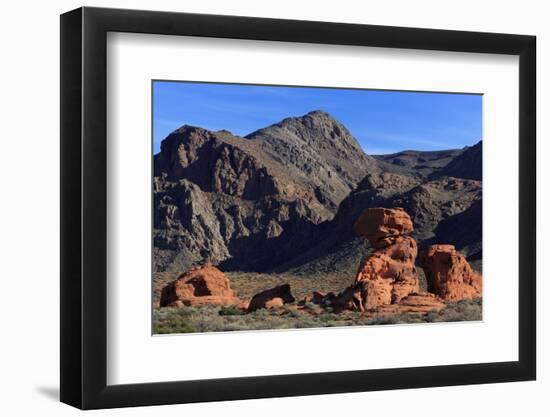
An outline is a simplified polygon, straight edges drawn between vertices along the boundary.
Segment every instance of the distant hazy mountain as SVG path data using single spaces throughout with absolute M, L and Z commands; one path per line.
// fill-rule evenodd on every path
M 380 161 L 387 162 L 391 166 L 385 165 L 386 169 L 393 172 L 410 175 L 427 176 L 439 170 L 447 165 L 457 156 L 464 151 L 461 149 L 450 149 L 452 150 L 434 151 L 420 151 L 408 150 L 396 153 L 384 155 L 374 155 L 374 157 Z
M 478 254 L 482 235 L 469 226 L 478 219 L 481 228 L 481 215 L 472 208 L 481 198 L 481 181 L 471 180 L 481 168 L 481 159 L 465 155 L 473 149 L 432 152 L 405 151 L 397 154 L 372 157 L 365 154 L 355 139 L 343 125 L 325 112 L 315 111 L 300 117 L 288 118 L 276 124 L 257 131 L 243 138 L 226 131 L 213 132 L 198 127 L 182 126 L 162 141 L 160 153 L 154 156 L 154 271 L 186 270 L 193 265 L 210 261 L 226 270 L 292 270 L 301 274 L 325 272 L 338 268 L 356 268 L 357 258 L 364 254 L 364 242 L 352 236 L 351 224 L 364 208 L 377 206 L 404 207 L 414 220 L 416 236 L 421 246 L 436 238 L 446 238 L 448 243 L 461 242 L 467 256 L 469 249 Z

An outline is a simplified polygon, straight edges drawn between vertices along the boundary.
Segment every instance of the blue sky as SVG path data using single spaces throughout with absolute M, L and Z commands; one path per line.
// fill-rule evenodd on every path
M 409 149 L 420 150 L 441 150 L 473 145 L 482 138 L 482 96 L 478 95 L 338 89 L 201 83 L 154 81 L 153 86 L 153 137 L 155 154 L 160 150 L 160 142 L 170 133 L 184 124 L 194 125 L 213 130 L 226 129 L 237 135 L 243 136 L 256 130 L 278 122 L 286 117 L 303 115 L 313 110 L 322 110 L 332 115 L 347 127 L 367 154 L 385 154 Z

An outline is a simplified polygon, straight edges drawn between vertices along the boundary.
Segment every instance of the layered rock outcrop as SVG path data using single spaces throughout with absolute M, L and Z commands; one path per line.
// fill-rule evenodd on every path
M 211 264 L 208 264 L 203 266 L 192 269 L 175 280 L 162 289 L 160 301 L 160 307 L 164 307 L 168 306 L 175 307 L 201 305 L 207 304 L 228 305 L 238 305 L 242 302 L 230 287 L 229 279 L 225 275 L 225 274 Z
M 463 255 L 455 249 L 454 245 L 448 245 L 441 244 L 430 246 L 423 257 L 422 264 L 427 278 L 429 290 L 437 295 L 446 301 L 458 301 L 456 300 L 479 298 L 482 294 L 482 277 L 478 272 L 474 271 Z
M 438 297 L 434 294 L 430 293 L 412 293 L 400 300 L 398 304 L 381 305 L 375 309 L 375 313 L 381 315 L 408 314 L 412 313 L 417 314 L 425 314 L 431 311 L 438 311 L 446 307 L 446 304 Z
M 373 308 L 379 305 L 395 303 L 399 301 L 410 293 L 419 291 L 419 281 L 415 265 L 415 261 L 417 254 L 417 248 L 415 240 L 408 236 L 401 236 L 396 239 L 394 243 L 373 253 L 361 266 L 356 276 L 356 282 L 360 282 L 368 295 L 366 308 Z
M 417 250 L 416 241 L 411 237 L 406 235 L 413 231 L 413 224 L 408 214 L 401 208 L 388 209 L 382 208 L 372 208 L 364 211 L 353 226 L 355 233 L 366 238 L 376 250 L 361 264 L 355 278 L 355 284 L 343 291 L 334 301 L 335 310 L 354 310 L 363 311 L 373 309 L 379 306 L 397 303 L 411 293 L 419 291 L 419 280 L 415 265 Z
M 248 306 L 247 312 L 251 312 L 263 308 L 273 308 L 280 307 L 287 303 L 291 303 L 295 301 L 295 299 L 291 293 L 290 286 L 289 284 L 284 284 L 261 292 L 253 296 Z

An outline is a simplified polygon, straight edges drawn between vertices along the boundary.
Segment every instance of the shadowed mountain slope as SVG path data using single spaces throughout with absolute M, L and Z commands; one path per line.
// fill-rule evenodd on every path
M 439 176 L 446 176 L 478 180 L 482 180 L 482 141 L 479 141 L 476 145 L 466 148 L 462 153 L 452 160 L 438 172 L 433 174 Z
M 411 216 L 415 228 L 412 236 L 418 241 L 420 251 L 435 242 L 456 243 L 466 256 L 477 256 L 481 242 L 480 228 L 467 229 L 467 218 L 470 223 L 477 221 L 471 218 L 480 213 L 473 210 L 461 220 L 460 215 L 481 200 L 481 183 L 477 181 L 446 177 L 430 181 L 388 172 L 379 174 L 369 174 L 347 198 L 343 200 L 335 218 L 320 225 L 317 230 L 318 237 L 315 244 L 309 247 L 307 251 L 277 268 L 278 271 L 291 270 L 297 274 L 312 275 L 325 271 L 333 265 L 340 264 L 339 269 L 347 269 L 349 274 L 355 273 L 354 269 L 365 252 L 365 241 L 353 234 L 352 225 L 364 209 L 370 207 L 383 207 L 387 208 L 402 207 Z

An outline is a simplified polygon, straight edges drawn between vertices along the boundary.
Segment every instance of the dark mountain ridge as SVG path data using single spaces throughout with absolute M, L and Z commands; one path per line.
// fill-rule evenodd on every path
M 372 155 L 379 161 L 383 161 L 391 166 L 385 165 L 386 170 L 400 174 L 425 177 L 443 168 L 456 157 L 464 151 L 464 149 L 451 149 L 440 151 L 423 151 L 407 150 L 396 153 L 383 155 Z
M 478 180 L 482 180 L 482 141 L 480 141 L 472 147 L 467 147 L 462 153 L 452 160 L 436 174 L 440 176 L 447 176 L 471 179 Z

